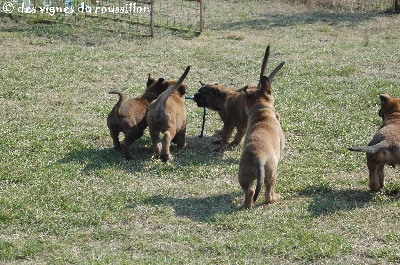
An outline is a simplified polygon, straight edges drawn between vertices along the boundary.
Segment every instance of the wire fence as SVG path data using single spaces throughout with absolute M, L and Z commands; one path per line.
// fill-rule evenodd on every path
M 51 23 L 65 23 L 105 30 L 127 33 L 134 35 L 155 37 L 158 28 L 161 32 L 165 29 L 199 34 L 204 31 L 205 0 L 0 0 L 0 14 L 5 13 L 15 17 L 25 17 L 34 22 Z M 327 8 L 344 10 L 352 12 L 386 11 L 394 8 L 395 0 L 285 0 L 288 2 L 300 2 L 307 5 L 317 6 Z
M 202 33 L 204 24 L 204 4 L 203 0 L 129 0 L 130 1 L 122 0 L 0 0 L 0 12 L 8 13 L 11 16 L 23 16 L 29 18 L 34 22 L 53 23 L 65 23 L 86 26 L 86 27 L 93 26 L 97 28 L 113 31 L 131 33 L 137 35 L 154 37 L 156 28 L 160 28 L 174 30 L 197 33 Z

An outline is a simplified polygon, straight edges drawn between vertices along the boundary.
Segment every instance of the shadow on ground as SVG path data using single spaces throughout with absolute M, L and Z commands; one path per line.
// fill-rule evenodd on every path
M 384 196 L 388 197 L 386 201 L 399 200 L 399 190 L 386 189 L 378 193 L 374 193 L 368 190 L 351 189 L 337 190 L 327 186 L 311 186 L 299 192 L 299 196 L 312 197 L 313 201 L 309 204 L 308 211 L 314 216 L 327 215 L 342 211 L 350 211 L 355 209 L 368 207 L 371 203 L 379 201 L 375 197 Z
M 129 172 L 139 172 L 143 170 L 144 164 L 148 165 L 152 160 L 155 167 L 159 164 L 154 157 L 154 152 L 151 146 L 150 140 L 142 138 L 136 141 L 131 145 L 130 150 L 133 160 L 126 160 L 122 151 L 115 151 L 112 146 L 104 148 L 89 148 L 82 146 L 71 151 L 62 159 L 57 162 L 64 164 L 73 163 L 79 163 L 84 165 L 83 173 L 89 173 L 106 168 L 118 167 Z M 172 161 L 166 163 L 178 164 L 183 167 L 196 165 L 200 164 L 205 165 L 227 163 L 237 163 L 237 160 L 230 158 L 224 158 L 222 153 L 212 151 L 215 147 L 212 143 L 213 137 L 207 137 L 199 138 L 196 136 L 189 136 L 187 139 L 187 146 L 182 149 L 178 149 L 175 144 L 171 144 L 170 148 L 172 157 Z
M 171 207 L 175 210 L 177 216 L 182 217 L 188 218 L 194 221 L 203 222 L 214 221 L 217 214 L 230 214 L 240 209 L 233 203 L 234 199 L 241 195 L 238 193 L 230 193 L 226 194 L 220 194 L 208 197 L 198 198 L 176 198 L 160 195 L 156 195 L 149 198 L 139 203 L 151 206 L 164 205 Z M 132 205 L 132 209 L 138 206 L 136 205 Z
M 337 26 L 341 25 L 346 26 L 353 26 L 367 19 L 371 19 L 377 16 L 384 15 L 379 13 L 351 13 L 335 12 L 318 11 L 314 12 L 309 12 L 293 14 L 288 14 L 266 13 L 253 19 L 238 21 L 230 21 L 223 23 L 215 23 L 210 26 L 215 30 L 241 30 L 245 29 L 266 30 L 272 27 L 290 27 L 300 25 L 305 25 L 321 23 L 331 26 Z

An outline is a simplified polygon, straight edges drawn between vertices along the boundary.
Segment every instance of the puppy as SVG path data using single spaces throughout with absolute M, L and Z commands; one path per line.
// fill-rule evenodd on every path
M 170 147 L 171 141 L 175 142 L 179 148 L 183 148 L 186 144 L 186 112 L 184 103 L 185 95 L 187 92 L 187 85 L 181 85 L 191 68 L 188 66 L 183 74 L 180 78 L 177 83 L 170 87 L 151 103 L 148 110 L 147 121 L 154 150 L 157 157 L 159 156 L 164 163 L 170 158 Z M 162 146 L 161 148 L 158 142 L 159 142 L 160 133 L 163 133 Z
M 137 139 L 141 138 L 147 126 L 146 116 L 149 104 L 170 86 L 176 83 L 176 81 L 167 81 L 161 77 L 157 81 L 149 75 L 145 92 L 139 96 L 129 100 L 124 100 L 123 94 L 117 91 L 111 91 L 110 94 L 117 94 L 120 98 L 107 117 L 107 125 L 109 129 L 111 137 L 113 141 L 113 145 L 116 150 L 122 150 L 126 159 L 132 159 L 132 156 L 129 151 L 130 145 Z M 119 135 L 122 131 L 125 137 L 122 142 L 119 141 Z
M 245 109 L 244 98 L 245 95 L 242 89 L 233 90 L 219 84 L 212 85 L 204 84 L 200 82 L 202 86 L 194 96 L 194 100 L 198 107 L 206 107 L 212 110 L 217 111 L 223 123 L 223 127 L 220 131 L 221 135 L 221 140 L 214 143 L 219 143 L 219 146 L 214 151 L 222 152 L 226 148 L 234 130 L 236 128 L 237 131 L 233 141 L 231 143 L 232 145 L 236 145 L 240 144 L 246 132 L 247 116 Z
M 379 95 L 381 102 L 381 108 L 379 111 L 379 115 L 382 119 L 382 123 L 379 129 L 367 146 L 353 147 L 347 148 L 352 151 L 365 152 L 367 159 L 367 166 L 369 170 L 369 186 L 372 191 L 378 191 L 384 187 L 384 165 L 387 164 L 394 167 L 396 164 L 400 164 L 400 98 L 392 98 L 386 94 L 381 94 Z
M 245 109 L 248 116 L 246 136 L 244 142 L 244 146 L 240 160 L 238 177 L 239 183 L 245 195 L 243 206 L 245 208 L 251 208 L 255 202 L 259 194 L 263 181 L 266 187 L 265 197 L 267 203 L 272 203 L 276 202 L 280 199 L 280 195 L 274 192 L 277 175 L 277 168 L 285 142 L 285 138 L 279 122 L 279 116 L 275 111 L 271 87 L 271 83 L 275 75 L 285 62 L 282 62 L 272 73 L 269 77 L 263 76 L 260 81 L 259 88 L 253 87 L 245 89 Z M 269 54 L 269 45 L 265 55 L 261 73 L 265 72 L 264 71 Z M 253 188 L 253 181 L 257 179 L 256 189 Z

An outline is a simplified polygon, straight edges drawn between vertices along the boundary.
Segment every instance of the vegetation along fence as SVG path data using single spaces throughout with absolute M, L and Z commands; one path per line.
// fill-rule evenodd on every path
M 0 13 L 5 13 L 11 16 L 26 17 L 34 22 L 53 23 L 67 23 L 86 26 L 94 26 L 98 28 L 112 31 L 132 33 L 136 35 L 141 35 L 154 36 L 155 32 L 155 28 L 164 28 L 179 31 L 198 33 L 203 32 L 204 22 L 204 0 L 114 0 L 0 0 Z

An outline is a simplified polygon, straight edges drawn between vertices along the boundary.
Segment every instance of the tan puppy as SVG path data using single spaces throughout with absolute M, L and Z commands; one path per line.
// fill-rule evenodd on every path
M 285 138 L 279 122 L 279 116 L 275 111 L 271 87 L 271 83 L 275 75 L 283 65 L 283 61 L 271 74 L 269 77 L 263 76 L 260 80 L 259 89 L 254 87 L 245 89 L 245 107 L 248 115 L 247 130 L 239 166 L 238 180 L 244 192 L 245 196 L 243 207 L 247 208 L 251 208 L 255 202 L 259 194 L 263 181 L 266 187 L 265 197 L 267 203 L 272 203 L 280 200 L 280 195 L 274 192 L 277 175 L 277 167 L 281 156 L 281 152 L 285 144 Z M 269 54 L 269 45 L 264 58 L 261 74 L 264 72 Z M 254 180 L 257 180 L 256 190 L 253 187 Z
M 234 129 L 236 128 L 237 131 L 233 141 L 231 143 L 232 145 L 236 145 L 240 144 L 246 132 L 247 116 L 245 109 L 244 99 L 245 95 L 242 89 L 234 90 L 218 84 L 211 85 L 200 83 L 203 85 L 194 96 L 194 100 L 197 104 L 198 107 L 206 107 L 212 110 L 217 111 L 220 117 L 223 122 L 223 126 L 221 130 L 221 140 L 214 143 L 219 143 L 219 146 L 213 150 L 221 152 L 226 148 L 232 135 Z
M 367 146 L 353 147 L 348 148 L 352 151 L 365 152 L 367 157 L 367 164 L 369 171 L 369 186 L 372 191 L 378 191 L 384 187 L 384 165 L 387 164 L 394 167 L 396 164 L 400 164 L 400 98 L 392 98 L 386 94 L 381 94 L 379 95 L 381 102 L 381 108 L 378 115 L 381 116 L 383 121 L 379 129 Z
M 123 94 L 117 91 L 111 91 L 110 94 L 116 94 L 120 96 L 118 101 L 109 114 L 107 118 L 107 125 L 110 131 L 110 134 L 113 141 L 114 148 L 117 150 L 122 150 L 127 160 L 132 159 L 132 156 L 129 151 L 129 148 L 132 143 L 143 135 L 144 131 L 147 127 L 146 115 L 150 102 L 154 100 L 170 86 L 176 83 L 176 81 L 166 81 L 165 79 L 161 78 L 157 81 L 149 75 L 145 92 L 141 95 L 132 99 L 124 101 L 124 97 Z M 119 140 L 119 135 L 122 131 L 125 136 L 121 144 Z
M 183 148 L 186 144 L 186 112 L 184 104 L 185 95 L 187 92 L 187 86 L 185 85 L 180 86 L 191 68 L 188 66 L 185 71 L 176 84 L 170 87 L 164 92 L 154 101 L 150 105 L 148 111 L 147 120 L 154 150 L 155 150 L 156 156 L 160 156 L 161 160 L 165 162 L 170 158 L 170 147 L 171 141 L 175 142 L 179 148 Z M 162 141 L 162 147 L 160 147 L 159 142 L 160 133 L 164 134 Z

